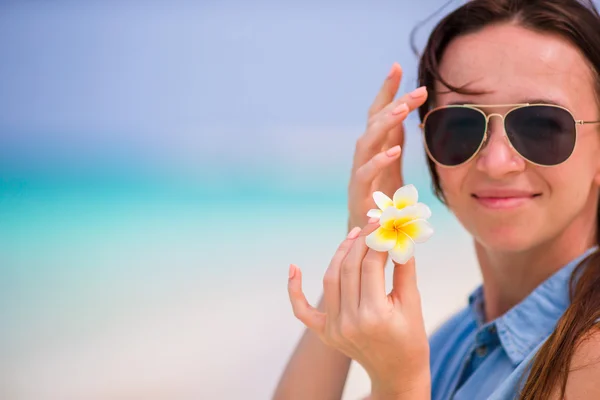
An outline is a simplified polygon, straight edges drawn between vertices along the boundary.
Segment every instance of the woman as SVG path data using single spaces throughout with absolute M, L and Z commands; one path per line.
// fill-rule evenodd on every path
M 295 315 L 308 326 L 280 381 L 274 397 L 278 399 L 335 399 L 341 396 L 351 358 L 362 364 L 372 380 L 371 399 L 600 399 L 600 261 L 598 245 L 600 165 L 600 17 L 593 5 L 575 0 L 472 0 L 447 16 L 434 29 L 420 61 L 419 80 L 422 87 L 394 101 L 401 77 L 400 68 L 395 64 L 371 108 L 367 130 L 357 143 L 349 189 L 349 227 L 365 227 L 352 230 L 333 256 L 323 280 L 324 295 L 318 309 L 309 306 L 301 290 L 301 271 L 290 265 L 289 293 Z M 364 237 L 378 228 L 377 222 L 366 223 L 366 213 L 374 206 L 371 196 L 378 189 L 389 196 L 402 185 L 399 148 L 403 143 L 402 123 L 409 112 L 419 108 L 435 192 L 472 236 L 484 283 L 469 298 L 469 304 L 426 339 L 415 276 L 414 258 L 404 265 L 395 265 L 392 292 L 386 295 L 383 270 L 388 256 L 366 247 Z

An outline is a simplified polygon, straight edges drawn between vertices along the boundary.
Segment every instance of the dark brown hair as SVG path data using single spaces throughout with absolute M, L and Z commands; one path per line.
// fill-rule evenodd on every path
M 460 36 L 476 32 L 491 24 L 510 23 L 536 31 L 558 35 L 576 46 L 586 58 L 596 80 L 596 98 L 600 97 L 600 15 L 591 1 L 567 0 L 471 0 L 451 13 L 440 21 L 431 34 L 421 57 L 419 67 L 419 85 L 425 85 L 433 94 L 427 103 L 420 107 L 419 114 L 422 122 L 425 115 L 435 105 L 435 84 L 437 80 L 453 91 L 466 94 L 475 94 L 462 87 L 453 87 L 439 75 L 439 68 L 444 52 L 451 41 Z M 554 331 L 545 342 L 532 361 L 527 379 L 519 395 L 522 400 L 546 400 L 558 387 L 563 398 L 573 355 L 576 347 L 596 325 L 596 321 L 600 316 L 600 252 L 594 252 L 579 264 L 572 273 L 569 285 L 570 305 L 558 322 Z M 428 165 L 432 177 L 434 192 L 441 202 L 446 203 L 435 165 L 428 157 Z M 596 241 L 600 246 L 600 202 L 596 227 Z

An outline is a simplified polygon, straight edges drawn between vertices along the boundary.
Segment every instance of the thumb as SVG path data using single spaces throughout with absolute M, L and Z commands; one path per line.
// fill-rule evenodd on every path
M 416 275 L 415 257 L 411 257 L 405 264 L 399 264 L 394 261 L 393 280 L 393 287 L 391 293 L 395 301 L 399 302 L 401 306 L 407 306 L 411 308 L 416 305 L 420 310 L 420 296 L 417 284 Z

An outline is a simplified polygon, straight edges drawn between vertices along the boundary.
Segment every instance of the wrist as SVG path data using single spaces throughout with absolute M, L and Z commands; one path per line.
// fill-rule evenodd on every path
M 401 384 L 397 383 L 393 385 L 378 383 L 372 381 L 371 395 L 370 400 L 431 400 L 431 384 L 429 372 L 428 370 L 427 373 L 420 377 L 405 382 Z

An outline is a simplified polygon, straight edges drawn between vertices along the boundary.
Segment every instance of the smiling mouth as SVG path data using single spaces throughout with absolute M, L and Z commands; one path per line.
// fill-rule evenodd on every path
M 479 204 L 486 208 L 498 210 L 499 209 L 511 209 L 519 207 L 528 204 L 536 198 L 541 196 L 541 194 L 526 195 L 518 196 L 496 196 L 482 197 L 472 194 L 472 196 L 477 202 Z

